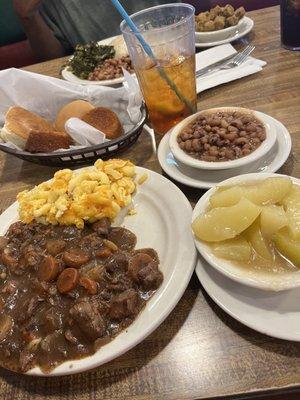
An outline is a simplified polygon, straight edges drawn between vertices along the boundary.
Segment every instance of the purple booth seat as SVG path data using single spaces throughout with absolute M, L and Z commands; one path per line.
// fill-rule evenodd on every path
M 231 4 L 235 8 L 242 6 L 248 11 L 259 9 L 276 5 L 280 4 L 280 0 L 186 0 L 187 3 L 192 4 L 195 8 L 197 13 L 208 10 L 213 7 L 217 5 L 224 6 L 227 4 Z

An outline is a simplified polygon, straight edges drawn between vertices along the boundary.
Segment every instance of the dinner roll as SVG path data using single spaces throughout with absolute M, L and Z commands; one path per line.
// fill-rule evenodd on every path
M 21 107 L 10 107 L 6 114 L 5 119 L 5 124 L 1 131 L 1 136 L 4 141 L 9 141 L 11 142 L 23 150 L 25 146 L 30 133 L 33 130 L 38 130 L 46 135 L 48 131 L 49 132 L 53 131 L 53 127 L 50 123 L 40 116 Z
M 63 106 L 59 112 L 58 112 L 55 123 L 55 129 L 58 131 L 66 131 L 65 128 L 65 124 L 67 120 L 73 117 L 81 118 L 83 116 L 89 111 L 94 109 L 94 106 L 88 102 L 83 100 L 76 100 Z
M 91 125 L 105 134 L 108 139 L 114 139 L 119 137 L 124 131 L 120 121 L 116 113 L 109 109 L 104 107 L 97 107 L 85 114 L 81 119 L 85 122 Z
M 33 130 L 30 133 L 27 141 L 25 146 L 25 150 L 31 153 L 50 153 L 56 150 L 61 149 L 68 149 L 73 142 L 71 137 L 67 133 L 63 132 L 52 131 L 47 133 Z

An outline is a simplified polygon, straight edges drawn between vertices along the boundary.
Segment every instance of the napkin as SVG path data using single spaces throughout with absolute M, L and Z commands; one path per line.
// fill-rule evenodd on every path
M 85 147 L 92 145 L 102 144 L 103 143 L 109 141 L 104 133 L 83 121 L 78 118 L 71 118 L 66 121 L 65 125 L 65 129 L 72 138 L 74 142 Z
M 196 81 L 197 93 L 199 93 L 210 88 L 253 74 L 262 70 L 262 67 L 266 65 L 266 62 L 249 56 L 244 63 L 237 67 L 227 70 L 221 70 L 199 77 Z M 237 52 L 231 44 L 226 44 L 214 47 L 196 54 L 196 71 L 228 57 L 228 56 L 236 54 Z

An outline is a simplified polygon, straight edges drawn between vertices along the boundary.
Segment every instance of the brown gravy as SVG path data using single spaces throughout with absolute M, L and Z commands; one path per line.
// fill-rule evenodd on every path
M 18 222 L 12 225 L 6 235 L 0 239 L 0 362 L 2 366 L 15 371 L 25 372 L 37 365 L 47 373 L 64 361 L 86 357 L 111 340 L 133 322 L 148 300 L 162 283 L 163 276 L 159 269 L 159 259 L 154 249 L 135 250 L 136 236 L 126 228 L 112 228 L 106 218 L 81 230 L 73 226 L 52 226 L 35 223 L 29 224 Z

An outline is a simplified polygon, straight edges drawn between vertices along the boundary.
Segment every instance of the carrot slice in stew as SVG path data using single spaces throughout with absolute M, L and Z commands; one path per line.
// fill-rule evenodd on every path
M 105 258 L 109 257 L 112 253 L 112 251 L 108 248 L 105 247 L 101 249 L 96 252 L 95 254 L 97 258 Z
M 89 262 L 90 258 L 90 255 L 85 251 L 77 247 L 72 247 L 74 248 L 70 248 L 63 253 L 63 260 L 67 266 L 75 268 L 78 268 L 83 265 Z
M 56 277 L 58 273 L 58 262 L 51 256 L 46 256 L 43 260 L 39 266 L 38 273 L 38 278 L 42 280 L 48 282 L 53 281 Z
M 79 280 L 79 284 L 86 289 L 89 294 L 93 295 L 97 293 L 97 283 L 93 280 L 90 279 L 86 277 L 81 277 Z
M 59 276 L 57 282 L 57 286 L 60 293 L 66 293 L 74 289 L 77 285 L 79 277 L 79 273 L 77 269 L 73 268 L 66 268 Z

